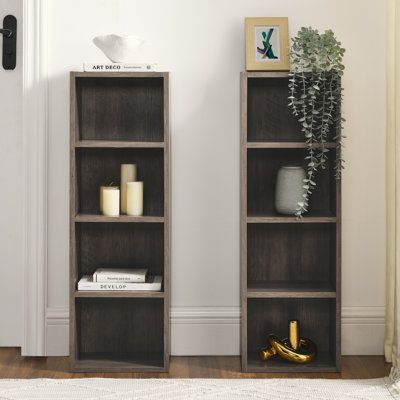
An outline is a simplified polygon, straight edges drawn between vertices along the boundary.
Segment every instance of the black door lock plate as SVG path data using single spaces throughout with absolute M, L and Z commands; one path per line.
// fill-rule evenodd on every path
M 17 31 L 17 19 L 12 15 L 7 15 L 3 20 L 3 29 L 0 29 L 0 32 L 3 36 L 3 52 L 2 65 L 5 70 L 11 70 L 15 69 L 16 65 L 16 53 Z

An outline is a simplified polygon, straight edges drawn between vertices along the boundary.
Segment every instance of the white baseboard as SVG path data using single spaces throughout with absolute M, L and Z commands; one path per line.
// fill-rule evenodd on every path
M 224 308 L 220 307 L 192 308 L 180 307 L 171 309 L 171 354 L 179 356 L 204 355 L 238 355 L 240 352 L 239 348 L 240 338 L 240 309 L 237 307 Z
M 385 316 L 385 307 L 342 307 L 342 355 L 384 355 Z
M 180 356 L 187 355 L 240 355 L 240 309 L 236 307 L 178 307 L 171 309 L 171 354 Z M 385 307 L 342 307 L 342 355 L 383 355 L 383 347 L 385 323 Z M 68 355 L 69 351 L 68 343 L 69 329 L 68 331 L 69 317 L 68 309 L 60 308 L 48 308 L 46 314 L 46 335 L 47 339 L 46 354 L 50 356 Z
M 69 310 L 65 308 L 47 308 L 46 313 L 46 355 L 51 356 L 65 356 L 69 355 Z

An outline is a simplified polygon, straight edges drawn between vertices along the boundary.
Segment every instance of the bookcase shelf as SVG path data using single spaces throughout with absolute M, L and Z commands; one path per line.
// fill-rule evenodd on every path
M 286 291 L 284 290 L 280 291 L 258 290 L 248 289 L 248 296 L 247 294 L 248 299 L 253 298 L 253 299 L 272 298 L 299 298 L 297 299 L 304 298 L 311 298 L 315 299 L 320 298 L 336 298 L 336 292 L 312 291 Z
M 124 141 L 116 141 L 94 140 L 80 140 L 75 143 L 75 148 L 164 148 L 164 142 L 146 142 Z
M 335 288 L 331 282 L 314 280 L 283 280 L 275 281 L 271 280 L 267 281 L 259 280 L 248 281 L 247 290 L 248 297 L 255 297 L 254 294 L 257 293 L 267 292 L 272 294 L 275 293 L 280 296 L 295 297 L 298 295 L 300 297 L 304 296 L 309 297 L 314 294 L 318 297 L 335 297 L 336 295 Z M 319 293 L 326 293 L 323 295 L 319 295 Z
M 169 238 L 170 232 L 169 219 L 169 73 L 102 73 L 72 72 L 71 76 L 70 215 L 70 364 L 72 370 L 82 372 L 154 371 L 158 373 L 169 369 L 169 303 L 170 299 Z M 123 215 L 114 218 L 99 214 L 99 187 L 113 183 L 118 185 L 120 180 L 120 165 L 124 163 L 137 163 L 138 179 L 144 181 L 144 215 L 138 217 Z M 92 274 L 99 267 L 118 268 L 131 266 L 146 267 L 150 275 L 163 275 L 162 291 L 77 291 L 77 283 L 82 276 Z
M 279 215 L 275 209 L 275 192 L 277 171 L 284 165 L 299 165 L 305 167 L 306 147 L 300 127 L 287 105 L 288 89 L 288 72 L 256 72 L 241 74 L 241 306 L 242 310 L 241 339 L 242 369 L 246 372 L 278 372 L 339 371 L 341 363 L 340 337 L 341 303 L 341 191 L 340 182 L 334 178 L 334 161 L 336 150 L 333 131 L 329 133 L 329 140 L 325 146 L 329 150 L 327 168 L 316 176 L 317 186 L 310 200 L 309 212 L 299 219 L 294 216 Z M 259 350 L 267 345 L 267 337 L 270 332 L 282 338 L 287 337 L 288 322 L 291 318 L 299 320 L 301 336 L 308 337 L 316 343 L 319 355 L 310 363 L 303 365 L 291 363 L 276 357 L 266 362 L 260 361 Z
M 165 372 L 165 368 L 163 365 L 162 353 L 160 352 L 159 354 L 151 355 L 144 353 L 125 354 L 116 356 L 115 353 L 97 353 L 83 354 L 81 358 L 73 363 L 72 366 L 73 370 L 77 372 L 148 372 Z
M 76 290 L 74 294 L 75 298 L 164 298 L 164 292 L 156 291 L 80 291 Z
M 112 217 L 108 216 L 100 215 L 96 213 L 91 214 L 77 214 L 74 218 L 75 222 L 80 223 L 88 222 L 99 223 L 109 222 L 110 223 L 164 223 L 165 220 L 164 217 L 158 216 L 135 216 L 121 215 L 117 217 Z
M 284 360 L 273 359 L 269 360 L 267 369 L 265 362 L 261 361 L 258 352 L 251 352 L 248 356 L 248 371 L 264 373 L 266 372 L 277 373 L 284 373 L 289 371 L 294 373 L 321 372 L 337 372 L 337 368 L 334 360 L 329 352 L 319 352 L 314 360 L 309 364 L 294 364 Z
M 307 215 L 300 218 L 293 216 L 283 216 L 276 213 L 270 213 L 270 215 L 249 215 L 247 218 L 247 223 L 255 224 L 256 223 L 294 223 L 298 224 L 305 223 L 336 223 L 337 218 L 333 216 L 325 215 L 318 216 L 318 213 L 311 213 L 311 215 Z
M 270 149 L 282 149 L 286 148 L 290 149 L 294 149 L 298 148 L 303 149 L 308 146 L 303 142 L 247 142 L 246 147 L 254 149 L 263 149 L 261 148 Z M 331 149 L 336 147 L 336 143 L 332 142 L 328 142 L 323 146 L 326 148 Z M 319 144 L 313 144 L 312 147 L 315 148 L 320 148 L 323 147 Z

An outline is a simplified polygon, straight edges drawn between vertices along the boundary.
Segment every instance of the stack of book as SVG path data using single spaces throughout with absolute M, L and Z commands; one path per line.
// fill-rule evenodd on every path
M 78 290 L 115 291 L 161 291 L 162 276 L 151 276 L 147 274 L 147 269 L 127 268 L 122 269 L 114 268 L 98 268 L 93 275 L 86 275 L 81 278 L 78 283 Z

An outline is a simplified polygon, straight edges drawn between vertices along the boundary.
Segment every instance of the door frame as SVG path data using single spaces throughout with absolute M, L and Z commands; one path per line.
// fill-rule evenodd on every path
M 47 0 L 23 0 L 22 38 L 23 42 L 23 70 L 22 74 L 23 118 L 22 138 L 23 170 L 22 182 L 23 186 L 23 297 L 23 339 L 21 351 L 22 356 L 46 356 L 46 338 L 45 319 L 47 299 L 47 201 L 48 179 L 47 167 L 48 163 L 48 90 L 47 47 L 47 12 L 48 4 Z

